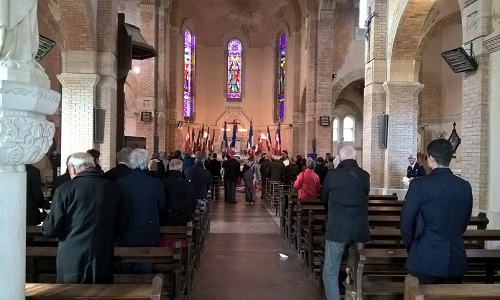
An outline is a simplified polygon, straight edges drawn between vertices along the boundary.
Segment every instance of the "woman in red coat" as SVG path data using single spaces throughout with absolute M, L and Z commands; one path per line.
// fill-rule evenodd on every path
M 298 199 L 316 199 L 320 188 L 320 179 L 318 175 L 314 171 L 315 165 L 316 167 L 316 162 L 311 158 L 307 158 L 306 163 L 306 167 L 307 167 L 305 171 L 300 173 L 297 178 L 293 186 L 298 192 Z

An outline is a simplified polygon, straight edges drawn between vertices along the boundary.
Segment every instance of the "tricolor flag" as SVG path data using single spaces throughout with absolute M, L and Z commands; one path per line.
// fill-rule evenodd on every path
M 277 155 L 281 153 L 281 143 L 280 126 L 280 122 L 276 131 L 275 141 L 275 145 L 274 150 L 275 148 L 275 154 L 277 154 Z
M 270 130 L 269 129 L 269 125 L 267 128 L 267 138 L 266 142 L 268 150 L 269 151 L 271 150 L 270 145 L 272 145 L 271 138 Z
M 184 147 L 184 151 L 186 152 L 190 152 L 191 147 L 190 130 L 188 125 L 188 129 L 187 131 L 185 143 Z
M 189 150 L 192 150 L 188 152 L 193 153 L 194 153 L 195 149 L 195 130 L 193 126 L 191 136 L 191 149 Z
M 227 122 L 224 122 L 223 138 L 222 140 L 221 147 L 221 151 L 222 151 L 227 153 L 228 144 L 227 139 Z
M 233 124 L 233 128 L 232 137 L 231 141 L 230 148 L 235 148 L 236 144 L 236 137 L 238 129 L 236 121 L 234 121 Z
M 249 150 L 252 149 L 253 145 L 253 125 L 251 120 L 250 125 L 249 136 L 248 138 L 247 147 Z

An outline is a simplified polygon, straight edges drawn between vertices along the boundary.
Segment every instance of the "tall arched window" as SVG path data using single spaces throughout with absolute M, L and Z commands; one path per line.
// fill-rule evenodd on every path
M 184 73 L 183 77 L 184 81 L 183 88 L 183 114 L 185 119 L 194 119 L 194 97 L 195 99 L 194 90 L 195 62 L 195 37 L 190 30 L 186 29 L 184 32 Z
M 228 42 L 228 63 L 227 68 L 228 72 L 227 83 L 227 99 L 241 101 L 242 97 L 242 43 L 238 39 L 234 39 Z
M 333 141 L 339 141 L 339 122 L 338 118 L 335 118 L 333 122 Z
M 286 35 L 282 34 L 279 39 L 279 45 L 277 48 L 277 58 L 278 58 L 276 82 L 277 92 L 277 96 L 275 102 L 275 121 L 278 122 L 284 121 L 285 115 L 285 93 L 286 75 L 285 71 L 286 61 Z
M 354 118 L 350 116 L 346 116 L 343 120 L 343 137 L 345 142 L 354 142 L 355 135 L 354 134 L 355 126 L 355 122 Z

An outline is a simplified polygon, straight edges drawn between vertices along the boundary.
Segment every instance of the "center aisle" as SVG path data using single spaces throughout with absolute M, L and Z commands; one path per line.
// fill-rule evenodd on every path
M 279 233 L 279 228 L 260 200 L 252 206 L 246 205 L 242 193 L 237 193 L 237 204 L 228 204 L 221 200 L 212 203 L 211 210 L 211 230 L 204 253 L 202 255 L 200 268 L 195 276 L 192 295 L 193 300 L 255 300 L 259 299 L 274 300 L 304 300 L 321 300 L 320 293 L 309 278 L 303 267 Z M 280 259 L 279 252 L 288 255 L 288 259 Z

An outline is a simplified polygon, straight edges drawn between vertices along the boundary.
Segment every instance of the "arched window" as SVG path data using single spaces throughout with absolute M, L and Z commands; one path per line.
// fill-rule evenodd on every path
M 277 92 L 277 96 L 275 102 L 275 121 L 278 122 L 284 121 L 285 115 L 285 93 L 286 75 L 285 71 L 286 61 L 286 35 L 282 34 L 279 39 L 279 44 L 277 48 L 277 58 L 278 58 L 276 82 Z
M 355 122 L 354 118 L 350 116 L 346 116 L 343 120 L 343 140 L 346 142 L 354 142 L 355 135 L 354 134 L 355 126 Z
M 242 97 L 242 43 L 238 39 L 234 39 L 228 42 L 228 63 L 227 68 L 228 72 L 227 83 L 227 99 L 232 100 L 241 101 Z
M 338 118 L 335 118 L 333 122 L 333 141 L 339 141 L 339 122 Z
M 184 81 L 183 88 L 183 114 L 185 119 L 194 119 L 194 101 L 195 97 L 194 92 L 195 61 L 195 37 L 190 30 L 186 29 L 184 32 L 184 73 L 183 77 Z

